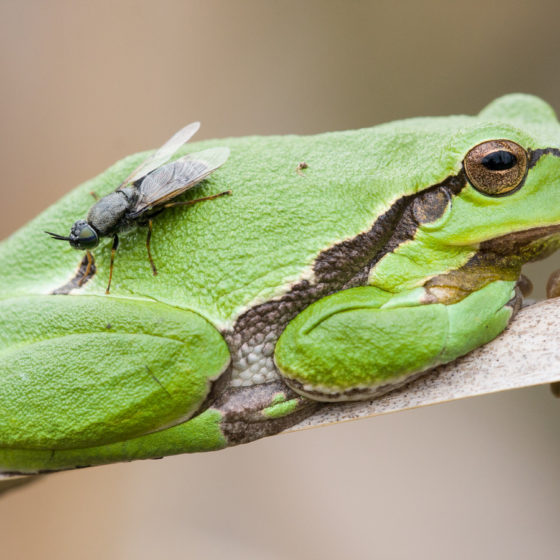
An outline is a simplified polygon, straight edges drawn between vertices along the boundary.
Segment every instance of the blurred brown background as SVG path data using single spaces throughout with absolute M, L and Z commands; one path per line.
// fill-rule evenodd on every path
M 519 91 L 539 94 L 560 111 L 558 1 L 491 2 L 257 1 L 62 1 L 0 0 L 1 183 L 0 234 L 4 238 L 66 192 L 128 153 L 160 145 L 179 126 L 196 118 L 204 122 L 199 138 L 275 133 L 306 133 L 368 126 L 400 117 L 476 112 L 500 93 Z M 0 497 L 0 557 L 9 559 L 180 558 L 384 558 L 558 558 L 558 526 L 560 514 L 560 406 L 542 386 L 276 438 L 213 454 L 186 456 L 58 474 Z M 558 256 L 530 269 L 535 282 L 542 287 L 548 272 L 560 264 Z

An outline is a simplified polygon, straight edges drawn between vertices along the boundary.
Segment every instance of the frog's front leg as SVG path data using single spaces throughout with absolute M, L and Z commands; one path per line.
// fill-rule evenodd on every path
M 289 386 L 299 393 L 314 399 L 326 401 L 357 400 L 379 395 L 407 382 L 428 369 L 450 361 L 493 339 L 506 327 L 521 298 L 514 281 L 495 281 L 472 293 L 457 303 L 424 303 L 427 299 L 427 292 L 422 288 L 407 292 L 392 294 L 371 286 L 348 289 L 318 301 L 306 309 L 289 324 L 279 339 L 275 354 L 275 362 Z

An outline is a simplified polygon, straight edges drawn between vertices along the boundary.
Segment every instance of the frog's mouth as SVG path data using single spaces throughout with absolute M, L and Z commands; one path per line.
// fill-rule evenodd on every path
M 541 226 L 522 231 L 509 233 L 499 237 L 485 241 L 480 244 L 480 252 L 489 252 L 500 255 L 516 255 L 522 257 L 525 262 L 536 260 L 547 257 L 555 251 L 560 248 L 560 224 L 548 226 Z

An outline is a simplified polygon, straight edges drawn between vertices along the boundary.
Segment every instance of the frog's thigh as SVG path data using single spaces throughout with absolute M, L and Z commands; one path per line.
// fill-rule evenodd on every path
M 401 293 L 398 299 L 373 287 L 363 287 L 346 290 L 323 299 L 310 306 L 289 324 L 278 341 L 275 353 L 276 364 L 290 386 L 302 394 L 318 400 L 356 400 L 379 394 L 404 382 L 413 375 L 440 364 L 450 361 L 491 340 L 505 328 L 512 314 L 512 308 L 506 304 L 515 296 L 514 283 L 500 281 L 493 283 L 452 305 L 436 304 L 405 304 Z
M 196 313 L 153 302 L 107 297 L 85 296 L 34 296 L 0 301 L 0 311 L 5 329 L 0 338 L 0 449 L 63 449 L 80 448 L 124 440 L 180 422 L 196 413 L 205 403 L 215 381 L 227 371 L 230 359 L 228 348 L 220 334 L 209 322 Z

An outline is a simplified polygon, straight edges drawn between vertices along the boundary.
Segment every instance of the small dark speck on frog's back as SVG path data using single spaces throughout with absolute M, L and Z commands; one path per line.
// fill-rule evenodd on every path
M 302 172 L 302 170 L 306 169 L 309 167 L 307 163 L 304 161 L 303 161 L 299 163 L 298 164 L 296 168 L 296 173 L 297 173 L 301 176 L 305 176 Z

